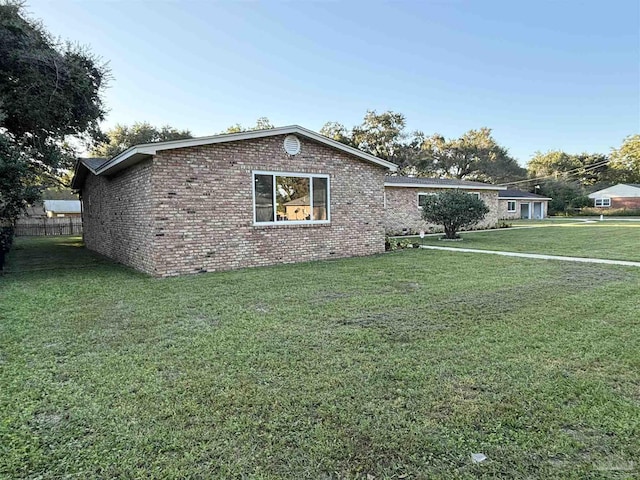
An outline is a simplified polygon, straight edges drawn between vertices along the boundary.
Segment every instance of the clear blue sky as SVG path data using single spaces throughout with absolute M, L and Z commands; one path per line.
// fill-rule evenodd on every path
M 91 50 L 109 61 L 114 79 L 105 95 L 109 112 L 105 127 L 142 121 L 190 129 L 196 136 L 214 134 L 235 123 L 253 125 L 258 117 L 267 116 L 276 126 L 298 124 L 317 131 L 326 121 L 338 121 L 350 127 L 360 122 L 367 109 L 405 113 L 409 129 L 455 137 L 472 128 L 491 127 L 497 140 L 524 164 L 536 150 L 562 149 L 568 152 L 606 152 L 619 145 L 625 136 L 640 132 L 640 1 L 521 1 L 307 2 L 207 2 L 59 1 L 29 1 L 28 10 L 54 34 L 90 46 Z

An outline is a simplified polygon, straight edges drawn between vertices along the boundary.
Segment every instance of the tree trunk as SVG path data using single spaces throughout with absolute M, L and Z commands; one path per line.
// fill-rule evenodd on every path
M 453 239 L 457 238 L 456 233 L 456 228 L 452 225 L 444 225 L 445 233 L 445 238 L 448 239 Z

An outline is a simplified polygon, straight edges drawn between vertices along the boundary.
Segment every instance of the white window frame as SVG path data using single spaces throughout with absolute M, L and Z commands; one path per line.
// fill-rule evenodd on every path
M 517 201 L 515 200 L 508 200 L 507 203 L 507 212 L 512 213 L 518 212 L 517 211 Z M 509 204 L 513 204 L 513 209 L 510 208 Z
M 326 174 L 313 174 L 294 172 L 265 171 L 257 170 L 252 172 L 252 194 L 253 226 L 265 226 L 278 225 L 276 226 L 290 225 L 329 224 L 331 220 L 330 196 L 331 186 L 330 175 Z M 297 220 L 293 221 L 277 220 L 276 182 L 277 176 L 286 177 L 309 178 L 309 190 L 310 208 L 313 215 L 313 178 L 322 178 L 327 180 L 327 220 Z M 273 195 L 274 221 L 266 222 L 258 222 L 256 219 L 256 206 L 255 189 L 256 175 L 271 175 L 273 178 Z
M 416 199 L 417 204 L 417 208 L 421 211 L 423 207 L 420 204 L 420 197 L 423 196 L 433 196 L 438 194 L 435 192 L 417 192 Z
M 594 201 L 594 206 L 598 208 L 609 208 L 611 205 L 611 198 L 609 197 L 602 197 L 600 198 L 595 198 Z M 597 203 L 600 202 L 600 204 Z
M 471 195 L 476 196 L 477 199 L 480 199 L 481 197 L 480 193 L 478 192 L 465 192 Z

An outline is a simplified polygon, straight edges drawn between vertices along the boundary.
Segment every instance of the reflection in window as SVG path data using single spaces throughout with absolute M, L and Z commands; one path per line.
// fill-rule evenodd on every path
M 436 193 L 432 192 L 428 192 L 430 193 L 418 193 L 418 208 L 423 208 L 426 204 L 427 201 L 429 197 L 436 195 Z
M 300 174 L 292 175 L 283 175 L 272 173 L 261 172 L 254 174 L 254 192 L 255 202 L 254 207 L 255 223 L 317 222 L 329 222 L 329 181 L 328 176 L 321 176 Z
M 317 177 L 313 179 L 313 220 L 328 220 L 328 214 L 327 216 L 328 208 L 327 202 L 328 194 L 328 178 L 323 178 Z
M 256 222 L 272 222 L 274 219 L 273 196 L 273 175 L 255 175 L 254 179 L 255 187 L 255 214 Z
M 311 220 L 311 210 L 309 178 L 301 177 L 296 177 L 276 176 L 276 192 L 278 221 L 300 221 Z

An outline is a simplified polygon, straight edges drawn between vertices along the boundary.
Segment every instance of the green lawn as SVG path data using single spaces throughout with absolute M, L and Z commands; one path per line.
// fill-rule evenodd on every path
M 640 464 L 640 333 L 639 322 L 640 269 L 410 249 L 367 258 L 328 261 L 159 280 L 110 263 L 81 248 L 78 239 L 50 238 L 31 240 L 19 239 L 9 259 L 9 273 L 0 278 L 0 478 L 337 478 L 616 478 L 636 478 Z M 471 463 L 470 453 L 484 453 L 489 459 L 480 465 Z
M 442 235 L 426 237 L 422 242 L 427 245 L 534 253 L 619 260 L 640 261 L 640 222 L 601 222 L 589 223 L 582 222 L 578 223 L 546 224 L 528 228 L 502 229 L 484 232 L 475 232 L 461 233 L 463 242 L 445 242 L 438 240 Z

